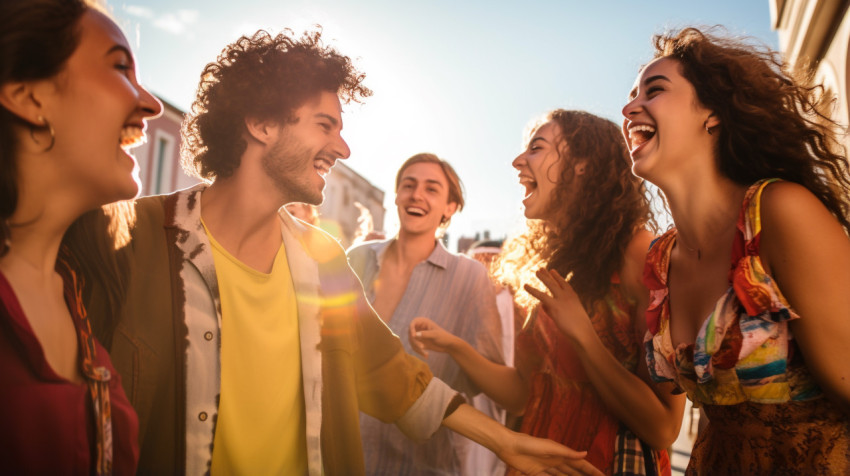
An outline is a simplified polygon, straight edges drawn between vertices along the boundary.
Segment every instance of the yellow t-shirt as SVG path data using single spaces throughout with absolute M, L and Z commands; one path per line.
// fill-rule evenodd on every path
M 212 249 L 222 306 L 221 357 L 221 393 L 213 449 L 212 474 L 290 475 L 306 473 L 306 417 L 303 397 L 299 330 L 295 292 L 283 244 L 278 251 L 270 274 L 262 273 L 243 264 L 224 249 L 207 230 Z

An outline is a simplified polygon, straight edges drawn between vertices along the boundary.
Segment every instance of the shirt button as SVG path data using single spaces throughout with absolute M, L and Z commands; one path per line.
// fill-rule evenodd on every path
M 206 421 L 208 416 L 206 412 L 200 412 L 198 416 L 199 420 L 203 422 L 204 421 Z
M 210 341 L 212 340 L 214 336 L 212 332 L 208 331 L 204 334 L 204 338 L 208 341 Z

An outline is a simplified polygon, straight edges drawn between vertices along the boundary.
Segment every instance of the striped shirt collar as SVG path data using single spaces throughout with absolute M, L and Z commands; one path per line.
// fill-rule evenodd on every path
M 440 240 L 436 240 L 436 245 L 426 261 L 435 266 L 445 269 L 447 268 L 449 259 L 451 255 Z M 391 243 L 397 240 L 397 237 L 377 244 L 375 248 L 377 262 L 379 266 L 383 261 L 385 253 Z

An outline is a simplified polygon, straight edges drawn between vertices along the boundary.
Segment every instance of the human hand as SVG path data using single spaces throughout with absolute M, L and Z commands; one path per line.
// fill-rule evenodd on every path
M 584 332 L 595 333 L 588 315 L 578 296 L 568 282 L 555 270 L 547 270 L 542 268 L 536 271 L 536 275 L 552 295 L 537 289 L 528 284 L 524 285 L 525 290 L 534 297 L 539 300 L 543 309 L 553 320 L 561 332 L 574 340 L 580 339 Z
M 457 337 L 443 329 L 429 318 L 423 317 L 417 317 L 412 320 L 409 329 L 409 341 L 413 350 L 427 358 L 429 350 L 445 353 L 449 352 Z
M 538 438 L 522 433 L 511 432 L 511 438 L 503 450 L 498 452 L 498 456 L 507 464 L 525 474 L 574 475 L 601 475 L 604 474 L 584 459 L 586 452 L 574 450 L 551 440 Z

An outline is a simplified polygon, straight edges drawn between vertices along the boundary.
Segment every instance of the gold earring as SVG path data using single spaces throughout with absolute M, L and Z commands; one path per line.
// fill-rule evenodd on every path
M 52 126 L 47 119 L 39 115 L 38 117 L 38 121 L 44 124 L 42 127 L 47 127 L 50 137 L 50 141 L 46 148 L 41 152 L 46 152 L 51 150 L 55 143 L 55 132 Z M 37 145 L 42 146 L 41 142 L 35 137 L 35 127 L 30 124 L 30 134 L 32 139 Z

